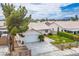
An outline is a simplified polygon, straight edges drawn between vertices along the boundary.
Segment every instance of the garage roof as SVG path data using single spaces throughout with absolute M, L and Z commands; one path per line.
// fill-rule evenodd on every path
M 39 22 L 37 23 L 30 23 L 29 26 L 30 29 L 40 30 L 51 29 L 50 27 L 45 24 L 45 22 Z

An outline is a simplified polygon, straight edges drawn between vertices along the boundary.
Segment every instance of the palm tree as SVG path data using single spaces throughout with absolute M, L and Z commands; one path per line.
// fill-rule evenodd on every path
M 71 20 L 74 21 L 78 21 L 78 15 L 75 15 L 75 17 L 71 17 Z
M 75 18 L 78 22 L 78 15 L 75 15 Z
M 10 37 L 10 41 L 11 41 L 10 45 L 11 49 L 10 47 L 11 51 L 14 51 L 14 38 L 16 35 L 17 34 L 21 34 L 26 31 L 27 31 L 29 22 L 30 22 L 31 16 L 31 14 L 28 18 L 27 16 L 26 18 L 27 10 L 24 6 L 22 7 L 23 6 L 19 6 L 19 8 L 15 9 L 15 6 L 12 4 L 8 4 L 4 3 L 6 4 L 1 4 L 1 6 L 3 11 L 4 17 L 5 15 L 5 20 L 6 24 Z

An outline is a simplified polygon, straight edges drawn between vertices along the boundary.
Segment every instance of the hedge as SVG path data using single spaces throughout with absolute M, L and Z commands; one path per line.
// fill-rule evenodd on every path
M 77 35 L 75 35 L 71 33 L 63 32 L 59 32 L 58 36 L 59 34 L 59 36 L 63 36 L 67 38 L 79 40 L 79 36 Z

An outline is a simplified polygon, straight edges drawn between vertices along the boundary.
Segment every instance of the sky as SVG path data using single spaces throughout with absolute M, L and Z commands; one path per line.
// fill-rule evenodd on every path
M 22 4 L 18 3 L 13 4 L 15 5 L 16 9 L 20 6 L 20 5 L 25 6 L 28 11 L 28 12 L 27 16 L 31 14 L 33 19 L 44 19 L 42 18 L 47 19 L 45 18 L 52 19 L 61 19 L 67 17 L 71 17 L 77 14 L 78 16 L 79 12 L 79 3 L 23 3 L 25 4 L 21 3 Z M 4 18 L 1 7 L 0 5 L 0 19 Z

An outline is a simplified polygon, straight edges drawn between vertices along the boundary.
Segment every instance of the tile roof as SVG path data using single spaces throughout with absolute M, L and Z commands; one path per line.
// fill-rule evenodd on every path
M 79 21 L 50 21 L 46 22 L 43 22 L 31 23 L 30 22 L 29 27 L 37 30 L 47 29 L 51 29 L 57 27 L 62 27 L 64 29 L 75 30 L 79 30 Z
M 45 22 L 40 22 L 36 23 L 30 23 L 29 26 L 30 29 L 41 30 L 48 29 L 52 29 L 50 27 L 45 24 Z

